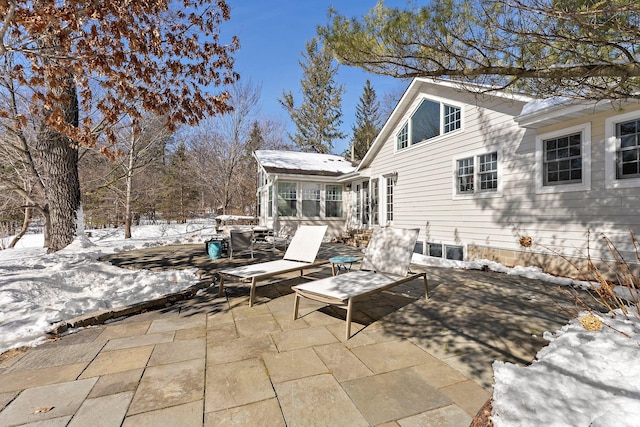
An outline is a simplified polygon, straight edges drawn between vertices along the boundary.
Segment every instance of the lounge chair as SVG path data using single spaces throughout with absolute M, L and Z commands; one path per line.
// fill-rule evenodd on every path
M 229 239 L 229 258 L 232 259 L 234 254 L 238 255 L 241 252 L 245 251 L 249 251 L 252 259 L 254 258 L 253 251 L 254 238 L 254 234 L 252 230 L 233 229 L 229 231 L 230 238 Z
M 297 320 L 298 316 L 300 297 L 304 297 L 322 303 L 339 306 L 346 309 L 346 339 L 351 338 L 351 322 L 354 302 L 367 296 L 413 280 L 423 276 L 427 300 L 429 298 L 426 273 L 409 273 L 409 267 L 413 251 L 419 230 L 415 229 L 403 229 L 387 227 L 374 230 L 367 248 L 359 271 L 352 271 L 331 277 L 310 282 L 292 287 L 295 292 L 293 319 Z
M 278 260 L 246 265 L 220 271 L 219 297 L 223 296 L 224 284 L 224 280 L 226 276 L 236 277 L 244 281 L 251 280 L 251 285 L 249 301 L 249 305 L 252 306 L 254 301 L 256 284 L 258 280 L 298 270 L 302 276 L 304 269 L 316 267 L 328 263 L 327 260 L 316 261 L 317 254 L 328 226 L 299 226 L 290 242 L 282 260 Z

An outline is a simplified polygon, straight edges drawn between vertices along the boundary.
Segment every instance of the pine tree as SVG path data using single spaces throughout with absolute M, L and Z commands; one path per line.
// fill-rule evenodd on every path
M 351 147 L 354 159 L 359 161 L 363 158 L 373 142 L 381 128 L 380 108 L 380 104 L 377 99 L 376 92 L 367 78 L 362 94 L 359 99 L 359 103 L 356 107 L 356 124 L 352 127 L 353 133 L 351 143 Z
M 290 138 L 301 151 L 324 153 L 329 153 L 333 148 L 333 140 L 346 137 L 339 128 L 342 123 L 342 96 L 344 89 L 343 85 L 338 85 L 335 79 L 338 69 L 334 64 L 332 55 L 313 38 L 306 45 L 306 52 L 301 53 L 303 58 L 299 63 L 303 71 L 303 76 L 301 80 L 302 102 L 300 106 L 296 108 L 292 92 L 283 91 L 283 98 L 278 101 L 285 108 L 296 126 L 296 131 L 294 135 L 289 134 Z

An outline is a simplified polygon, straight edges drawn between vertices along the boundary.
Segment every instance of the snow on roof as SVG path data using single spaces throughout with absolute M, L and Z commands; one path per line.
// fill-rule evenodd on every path
M 524 105 L 520 115 L 532 114 L 546 110 L 550 108 L 561 106 L 566 106 L 574 104 L 575 100 L 565 97 L 559 96 L 550 98 L 531 101 Z
M 267 171 L 271 170 L 275 170 L 284 172 L 289 171 L 299 173 L 327 173 L 339 175 L 354 171 L 356 167 L 349 161 L 341 156 L 329 154 L 309 153 L 288 151 L 268 150 L 256 150 L 255 155 L 259 162 Z

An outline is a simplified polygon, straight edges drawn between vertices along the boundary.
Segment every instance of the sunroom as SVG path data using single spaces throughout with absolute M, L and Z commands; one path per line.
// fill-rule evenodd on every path
M 259 225 L 272 229 L 277 233 L 286 234 L 286 230 L 294 230 L 300 225 L 328 225 L 327 236 L 338 236 L 345 228 L 348 211 L 349 195 L 343 178 L 357 168 L 348 160 L 338 155 L 269 150 L 258 150 L 253 153 L 258 165 L 257 201 Z

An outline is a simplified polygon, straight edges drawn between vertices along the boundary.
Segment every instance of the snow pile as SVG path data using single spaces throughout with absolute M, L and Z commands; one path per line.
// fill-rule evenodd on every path
M 70 245 L 57 253 L 47 254 L 43 247 L 43 235 L 25 235 L 15 248 L 0 251 L 0 353 L 13 347 L 37 345 L 46 339 L 46 335 L 58 322 L 96 311 L 143 302 L 186 289 L 197 283 L 196 269 L 160 271 L 123 269 L 97 260 L 102 256 L 121 251 L 172 244 L 191 243 L 202 243 L 215 233 L 215 223 L 187 223 L 183 224 L 139 226 L 132 229 L 133 238 L 124 240 L 124 229 L 112 229 L 90 230 L 91 238 L 84 234 L 79 234 Z
M 530 366 L 524 367 L 498 361 L 493 364 L 495 380 L 492 419 L 496 427 L 533 426 L 551 426 L 634 427 L 640 424 L 640 321 L 635 317 L 628 319 L 618 311 L 615 315 L 602 316 L 602 320 L 605 325 L 600 331 L 588 331 L 583 328 L 579 320 L 575 319 L 554 334 L 546 332 L 544 337 L 551 342 L 538 353 L 536 360 Z

